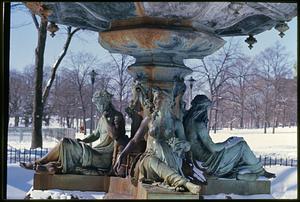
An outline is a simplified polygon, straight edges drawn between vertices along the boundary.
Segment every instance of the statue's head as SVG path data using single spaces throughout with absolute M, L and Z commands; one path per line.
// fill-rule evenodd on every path
M 191 103 L 192 107 L 200 106 L 208 108 L 209 107 L 211 107 L 212 103 L 212 101 L 205 95 L 202 94 L 200 95 L 195 96 Z
M 102 91 L 98 91 L 94 93 L 92 100 L 93 102 L 96 106 L 100 113 L 104 112 L 110 105 L 112 100 L 113 95 L 109 93 L 109 92 L 105 90 L 100 90 Z
M 186 90 L 186 86 L 184 82 L 178 82 L 174 85 L 173 94 L 174 92 L 174 97 L 177 97 L 179 95 L 183 96 L 183 94 L 184 94 Z
M 167 105 L 171 106 L 171 102 L 172 100 L 170 96 L 171 95 L 167 95 L 169 94 L 163 90 L 162 90 L 158 88 L 154 88 L 152 89 L 153 95 L 153 102 L 155 109 L 155 110 L 159 110 L 166 105 Z

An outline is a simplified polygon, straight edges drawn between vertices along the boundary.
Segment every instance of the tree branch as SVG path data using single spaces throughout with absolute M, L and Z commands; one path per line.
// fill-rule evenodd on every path
M 79 28 L 75 29 L 72 33 L 71 30 L 71 26 L 69 26 L 68 29 L 68 35 L 66 41 L 64 45 L 64 47 L 58 58 L 52 67 L 51 71 L 51 75 L 43 92 L 43 98 L 42 96 L 43 102 L 44 103 L 46 103 L 48 97 L 50 92 L 51 87 L 55 78 L 56 72 L 68 49 L 72 38 L 75 33 L 79 30 Z
M 31 13 L 31 16 L 33 20 L 35 26 L 38 31 L 39 29 L 39 24 L 37 19 L 35 15 L 36 14 Z

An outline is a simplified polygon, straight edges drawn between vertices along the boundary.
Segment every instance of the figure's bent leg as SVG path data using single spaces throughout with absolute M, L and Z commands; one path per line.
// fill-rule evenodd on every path
M 194 184 L 190 182 L 184 177 L 180 175 L 174 170 L 172 169 L 166 164 L 157 158 L 155 157 L 145 157 L 148 159 L 144 159 L 144 163 L 143 161 L 144 167 L 149 173 L 154 173 L 170 185 L 176 187 L 182 186 L 186 188 L 191 192 L 197 195 L 200 191 L 200 186 Z
M 253 172 L 251 173 L 255 173 L 259 176 L 264 176 L 268 178 L 276 177 L 275 176 L 275 174 L 267 172 L 263 167 L 262 165 L 256 157 L 246 142 L 244 142 L 243 145 L 243 152 L 244 150 L 242 157 L 243 162 L 244 162 L 248 165 L 254 165 L 249 169 Z
M 38 159 L 34 162 L 20 162 L 20 166 L 26 169 L 35 170 L 37 165 L 40 164 L 46 164 L 52 161 L 56 161 L 58 160 L 59 150 L 59 149 L 61 142 L 60 142 L 53 148 L 44 156 L 39 159 Z
M 46 173 L 50 174 L 61 173 L 62 169 L 60 166 L 61 165 L 57 162 L 49 162 L 49 163 L 41 165 L 37 165 L 35 170 L 38 172 Z
M 38 164 L 46 164 L 53 161 L 57 161 L 59 156 L 59 148 L 61 144 L 61 142 L 59 142 L 56 146 L 51 149 L 48 153 L 41 158 L 35 161 Z
M 254 154 L 246 142 L 241 142 L 243 145 L 243 153 L 242 158 L 243 162 L 244 162 L 249 165 L 254 164 L 260 163 L 259 162 L 259 161 Z

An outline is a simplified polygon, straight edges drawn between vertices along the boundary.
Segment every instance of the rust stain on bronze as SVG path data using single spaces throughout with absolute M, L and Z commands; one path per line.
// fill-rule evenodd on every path
M 167 41 L 170 37 L 170 33 L 169 31 L 164 29 L 148 28 L 135 28 L 137 29 L 118 30 L 114 31 L 100 32 L 99 35 L 102 41 L 109 44 L 112 48 L 122 48 L 126 49 L 127 46 L 131 44 L 136 44 L 137 48 L 152 49 L 157 48 L 156 43 L 157 42 L 163 42 Z
M 140 17 L 135 17 L 127 19 L 123 19 L 113 20 L 111 22 L 111 31 L 115 30 L 124 29 L 135 28 L 149 25 L 159 27 L 176 28 L 192 28 L 192 24 L 191 20 L 187 20 L 169 19 L 156 17 L 144 16 L 138 16 Z
M 45 6 L 42 2 L 25 2 L 26 7 L 30 9 L 34 15 L 35 14 L 36 14 L 42 17 L 48 18 L 47 17 L 52 14 L 52 11 Z
M 145 16 L 145 13 L 144 8 L 142 4 L 142 2 L 134 2 L 136 8 L 136 12 L 138 16 Z
M 152 80 L 148 82 L 147 85 L 152 88 L 155 87 L 159 87 L 160 89 L 171 90 L 173 87 L 173 82 L 167 82 L 163 81 L 165 82 Z
M 147 75 L 148 75 L 149 80 L 154 80 L 155 78 L 155 74 L 156 70 L 154 66 L 145 66 L 144 70 L 146 74 Z

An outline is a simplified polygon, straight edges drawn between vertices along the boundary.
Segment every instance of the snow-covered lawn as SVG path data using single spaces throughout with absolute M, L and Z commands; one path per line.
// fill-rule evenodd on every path
M 221 142 L 225 140 L 231 136 L 236 136 L 243 137 L 246 141 L 252 150 L 257 156 L 262 155 L 272 156 L 272 158 L 278 157 L 281 158 L 290 158 L 297 159 L 297 127 L 292 127 L 290 128 L 286 127 L 284 128 L 276 128 L 275 134 L 272 134 L 272 129 L 270 128 L 267 129 L 267 134 L 263 134 L 263 129 L 235 129 L 231 130 L 229 129 L 217 130 L 217 133 L 215 134 L 210 130 L 210 134 L 214 142 Z
M 211 136 L 214 142 L 220 142 L 225 140 L 231 136 L 240 136 L 244 138 L 256 155 L 266 155 L 274 157 L 289 158 L 297 159 L 297 130 L 296 126 L 291 128 L 277 128 L 275 134 L 272 134 L 272 130 L 268 129 L 268 134 L 263 134 L 263 129 L 245 129 L 241 130 L 235 129 L 231 131 L 227 129 L 220 130 L 214 135 L 211 130 Z M 297 167 L 281 166 L 273 166 L 271 167 L 267 166 L 266 169 L 270 172 L 275 173 L 277 177 L 275 179 L 271 179 L 271 195 L 245 195 L 245 196 L 229 194 L 221 194 L 208 196 L 204 196 L 205 199 L 224 199 L 228 196 L 234 199 L 264 199 L 268 198 L 283 199 L 297 199 Z M 23 199 L 32 186 L 33 172 L 21 168 L 16 164 L 8 164 L 7 182 L 8 181 L 7 187 L 8 191 L 7 195 L 8 199 Z M 52 198 L 68 199 L 72 195 L 80 199 L 102 199 L 105 193 L 97 192 L 88 192 L 55 190 L 41 191 L 35 190 L 31 192 L 35 198 L 47 198 L 50 194 Z M 44 146 L 50 148 L 56 144 L 55 140 L 44 141 Z M 20 143 L 16 142 L 9 142 L 10 145 L 14 145 L 20 147 Z M 22 146 L 26 148 L 31 144 L 23 142 Z M 78 133 L 77 137 L 82 138 Z

